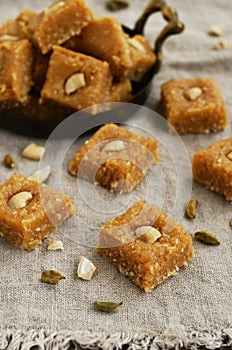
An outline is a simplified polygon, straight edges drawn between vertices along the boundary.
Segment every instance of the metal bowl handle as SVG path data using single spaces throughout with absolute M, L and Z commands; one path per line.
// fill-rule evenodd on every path
M 163 56 L 162 55 L 162 47 L 164 42 L 168 37 L 172 35 L 181 33 L 184 29 L 184 24 L 179 21 L 177 12 L 166 4 L 164 0 L 151 0 L 137 21 L 136 21 L 134 29 L 130 32 L 134 35 L 139 34 L 143 35 L 144 30 L 146 23 L 148 19 L 153 13 L 160 12 L 162 13 L 164 19 L 168 22 L 167 24 L 160 33 L 156 39 L 154 47 L 154 52 L 157 58 L 154 69 L 154 73 L 158 72 L 160 68 Z

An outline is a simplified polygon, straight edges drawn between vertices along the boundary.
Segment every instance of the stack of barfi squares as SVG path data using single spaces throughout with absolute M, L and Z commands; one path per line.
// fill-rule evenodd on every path
M 139 81 L 144 75 L 155 63 L 156 57 L 147 40 L 141 35 L 130 37 L 124 32 L 120 23 L 112 16 L 101 18 L 88 7 L 84 0 L 58 0 L 39 13 L 29 10 L 23 10 L 15 20 L 9 19 L 0 26 L 0 109 L 38 119 L 61 119 L 73 112 L 93 105 L 108 102 L 128 101 L 131 97 L 132 87 L 131 81 Z

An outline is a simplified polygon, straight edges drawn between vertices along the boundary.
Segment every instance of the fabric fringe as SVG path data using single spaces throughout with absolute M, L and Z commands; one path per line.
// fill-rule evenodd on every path
M 119 350 L 125 348 L 129 350 L 178 350 L 182 349 L 197 350 L 203 347 L 210 350 L 219 349 L 232 349 L 232 328 L 227 328 L 223 330 L 191 330 L 187 331 L 183 325 L 175 325 L 171 324 L 164 331 L 151 335 L 137 334 L 133 334 L 125 332 L 121 333 L 115 333 L 110 335 L 106 332 L 99 332 L 99 333 L 88 331 L 83 332 L 79 331 L 71 331 L 67 330 L 61 331 L 55 331 L 43 329 L 25 329 L 24 331 L 16 330 L 14 327 L 0 328 L 0 350 L 77 350 L 84 349 L 93 350 L 97 349 L 106 350 Z

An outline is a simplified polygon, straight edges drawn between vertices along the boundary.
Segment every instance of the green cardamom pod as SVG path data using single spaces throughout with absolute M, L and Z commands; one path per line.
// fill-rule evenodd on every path
M 5 156 L 3 161 L 6 167 L 10 168 L 14 168 L 16 165 L 16 163 L 14 157 L 8 154 L 6 155 Z
M 217 237 L 212 233 L 208 231 L 199 231 L 195 233 L 195 238 L 200 241 L 206 244 L 211 245 L 219 245 L 220 243 Z
M 192 200 L 190 200 L 186 208 L 186 213 L 185 211 L 186 216 L 190 219 L 195 219 L 196 217 L 196 207 L 198 203 L 198 200 L 194 199 Z
M 94 306 L 97 310 L 105 312 L 112 312 L 116 310 L 117 308 L 123 304 L 123 302 L 118 303 L 112 302 L 97 302 L 97 301 L 93 303 Z
M 44 272 L 43 270 L 41 277 L 41 281 L 46 283 L 55 284 L 59 283 L 62 279 L 66 279 L 65 278 L 60 272 L 53 270 L 45 270 Z
M 106 8 L 110 11 L 114 12 L 119 10 L 127 8 L 129 5 L 127 1 L 119 0 L 111 0 L 106 2 Z

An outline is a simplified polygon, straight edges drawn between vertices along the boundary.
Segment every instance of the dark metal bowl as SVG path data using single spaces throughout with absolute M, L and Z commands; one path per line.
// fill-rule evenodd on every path
M 159 72 L 161 65 L 163 56 L 162 55 L 162 47 L 165 41 L 168 37 L 172 35 L 181 33 L 184 29 L 184 24 L 178 20 L 178 15 L 176 11 L 170 7 L 162 0 L 151 0 L 137 21 L 136 21 L 134 29 L 130 29 L 123 25 L 122 24 L 123 29 L 128 35 L 132 37 L 137 34 L 143 35 L 146 23 L 149 17 L 153 14 L 157 12 L 161 12 L 164 19 L 168 22 L 162 30 L 156 39 L 154 45 L 154 52 L 156 56 L 156 61 L 149 71 L 148 71 L 140 82 L 132 82 L 133 89 L 132 94 L 133 96 L 131 102 L 139 103 L 144 101 L 148 95 L 150 90 L 150 86 L 154 76 Z

